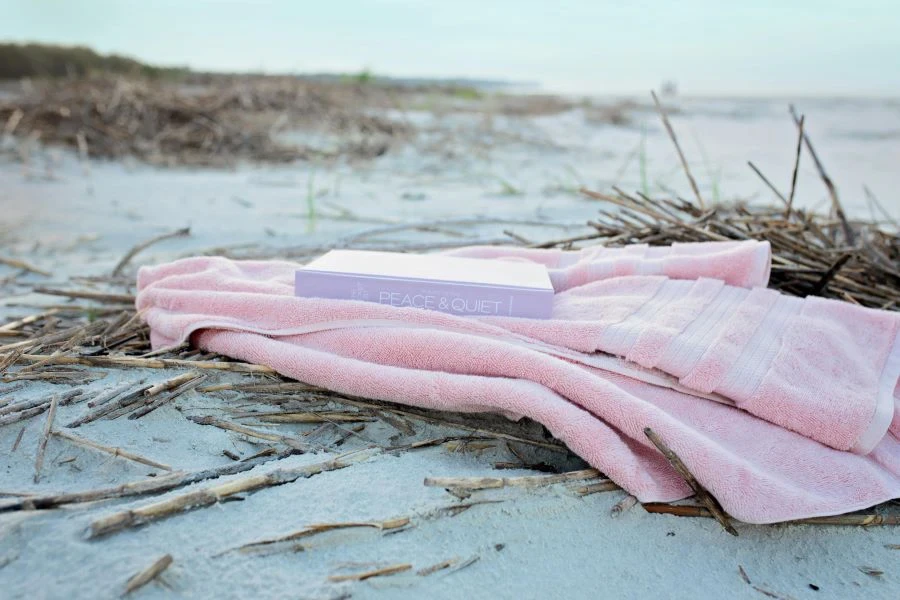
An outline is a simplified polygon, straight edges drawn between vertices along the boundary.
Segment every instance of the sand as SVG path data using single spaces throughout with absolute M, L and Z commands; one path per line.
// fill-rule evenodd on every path
M 898 570 L 900 529 L 737 525 L 740 537 L 728 536 L 714 521 L 648 514 L 638 505 L 613 518 L 609 510 L 626 496 L 620 490 L 579 497 L 576 484 L 478 491 L 465 501 L 422 483 L 427 476 L 497 476 L 494 462 L 516 460 L 504 443 L 458 450 L 445 446 L 379 456 L 347 468 L 252 493 L 100 539 L 86 539 L 87 526 L 97 518 L 185 492 L 42 511 L 0 514 L 0 596 L 7 598 L 110 598 L 120 596 L 128 579 L 168 552 L 175 560 L 162 576 L 135 593 L 134 597 L 273 598 L 669 597 L 896 598 L 900 593 Z M 294 252 L 399 224 L 478 218 L 480 226 L 445 225 L 429 232 L 393 231 L 363 239 L 463 243 L 502 238 L 504 228 L 533 239 L 578 233 L 599 207 L 571 192 L 576 185 L 641 189 L 642 179 L 638 154 L 643 131 L 648 185 L 690 192 L 655 115 L 637 110 L 631 126 L 589 125 L 579 111 L 548 117 L 496 120 L 491 135 L 515 133 L 517 141 L 495 141 L 476 152 L 468 139 L 454 141 L 452 157 L 411 147 L 367 164 L 240 168 L 233 171 L 159 170 L 125 162 L 81 164 L 69 153 L 39 154 L 28 169 L 8 158 L 0 160 L 0 205 L 3 211 L 3 254 L 28 260 L 54 273 L 49 279 L 32 274 L 5 288 L 0 317 L 11 318 L 38 312 L 32 305 L 60 300 L 30 293 L 31 284 L 64 284 L 69 277 L 105 274 L 136 241 L 190 224 L 193 236 L 161 243 L 134 258 L 137 265 L 225 247 L 236 256 Z M 717 101 L 683 102 L 684 112 L 673 117 L 705 195 L 725 197 L 755 194 L 767 202 L 771 197 L 744 163 L 749 158 L 787 190 L 795 136 L 783 101 Z M 870 216 L 861 186 L 866 183 L 896 217 L 900 215 L 896 198 L 900 113 L 894 103 L 800 102 L 819 151 L 852 215 Z M 228 463 L 224 450 L 246 457 L 262 448 L 239 435 L 189 422 L 185 416 L 210 414 L 233 419 L 233 411 L 251 409 L 239 394 L 189 394 L 141 419 L 102 420 L 80 427 L 74 433 L 190 472 Z M 11 451 L 23 425 L 0 427 L 0 493 L 82 490 L 121 484 L 165 472 L 51 438 L 40 483 L 32 483 L 34 456 L 45 418 L 29 419 L 15 451 Z M 394 534 L 373 529 L 337 531 L 305 538 L 303 550 L 250 555 L 232 550 L 240 545 L 326 522 L 382 520 L 408 516 L 412 526 Z M 350 436 L 339 450 L 347 453 L 373 442 L 387 446 L 402 438 L 388 423 L 369 423 L 359 437 Z M 85 387 L 90 396 L 137 377 L 160 382 L 172 372 L 106 369 L 107 376 Z M 798 203 L 815 207 L 826 195 L 810 164 L 803 164 Z M 364 581 L 334 582 L 330 577 L 404 564 L 410 570 Z M 585 466 L 577 458 L 538 448 L 527 456 L 568 470 Z M 39 381 L 11 394 L 21 400 L 57 392 L 60 387 Z M 276 461 L 278 466 L 313 464 L 334 456 L 320 451 Z M 316 426 L 268 424 L 256 427 L 300 438 Z M 416 440 L 454 434 L 449 428 L 416 424 Z M 56 422 L 63 425 L 86 411 L 83 403 L 60 407 Z M 456 565 L 426 576 L 416 572 L 451 558 Z M 535 475 L 534 470 L 501 471 L 506 476 Z M 478 502 L 459 514 L 447 507 Z M 708 172 L 696 142 L 701 139 L 709 165 Z M 274 470 L 274 461 L 251 473 Z

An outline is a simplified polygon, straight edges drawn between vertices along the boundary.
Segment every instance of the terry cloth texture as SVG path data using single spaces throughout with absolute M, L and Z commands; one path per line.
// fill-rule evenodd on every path
M 443 410 L 496 412 L 515 418 L 526 416 L 540 422 L 570 448 L 642 501 L 677 501 L 692 492 L 643 433 L 645 426 L 654 429 L 731 515 L 746 522 L 765 523 L 848 512 L 900 497 L 900 403 L 895 395 L 900 375 L 900 315 L 820 298 L 794 299 L 766 289 L 770 253 L 766 242 L 728 242 L 565 252 L 495 248 L 468 248 L 453 254 L 501 260 L 533 260 L 549 266 L 556 291 L 551 320 L 459 316 L 365 302 L 294 297 L 295 262 L 237 261 L 213 257 L 192 258 L 139 270 L 137 306 L 150 326 L 154 349 L 188 340 L 202 349 L 273 368 L 286 376 L 343 393 Z

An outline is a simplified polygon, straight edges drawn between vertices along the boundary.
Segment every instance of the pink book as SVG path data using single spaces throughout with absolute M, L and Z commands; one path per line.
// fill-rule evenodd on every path
M 295 272 L 295 292 L 297 296 L 377 302 L 397 307 L 410 307 L 434 310 L 461 316 L 502 316 L 549 319 L 552 308 L 554 292 L 546 267 L 535 263 L 444 256 L 349 250 L 332 250 Z

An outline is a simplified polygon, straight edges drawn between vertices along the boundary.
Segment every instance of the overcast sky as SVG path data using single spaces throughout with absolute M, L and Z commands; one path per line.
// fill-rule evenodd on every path
M 900 96 L 900 2 L 893 0 L 830 1 L 826 0 L 757 0 L 737 3 L 726 0 L 660 0 L 656 2 L 584 0 L 81 0 L 1 0 L 0 40 L 89 45 L 100 51 L 128 54 L 148 62 L 210 70 L 263 70 L 271 72 L 358 71 L 366 67 L 376 73 L 401 76 L 453 76 L 538 81 L 551 90 L 591 93 L 644 92 L 666 80 L 675 80 L 684 94 Z

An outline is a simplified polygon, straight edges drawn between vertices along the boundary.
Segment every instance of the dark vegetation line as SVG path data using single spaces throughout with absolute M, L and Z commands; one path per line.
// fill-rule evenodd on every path
M 79 46 L 63 46 L 33 43 L 25 44 L 3 43 L 0 46 L 0 79 L 18 79 L 28 77 L 45 78 L 68 77 L 81 77 L 98 73 L 146 77 L 150 78 L 181 77 L 191 72 L 185 67 L 161 67 L 150 65 L 128 57 L 114 54 L 103 55 L 87 47 Z

